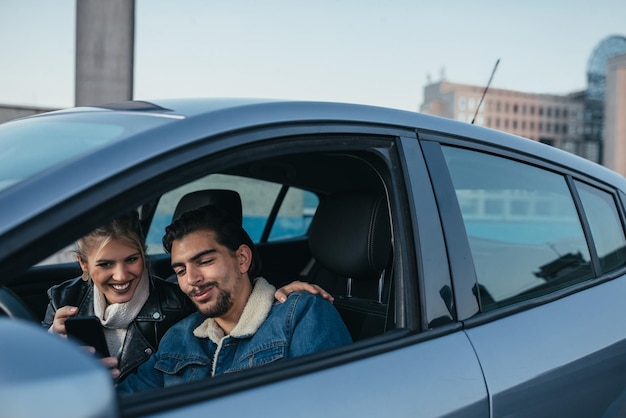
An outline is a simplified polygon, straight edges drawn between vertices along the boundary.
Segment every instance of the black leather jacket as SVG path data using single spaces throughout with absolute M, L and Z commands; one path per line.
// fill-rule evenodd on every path
M 120 375 L 117 380 L 118 383 L 149 358 L 152 353 L 156 352 L 159 342 L 167 330 L 174 324 L 196 310 L 195 306 L 180 289 L 177 284 L 168 282 L 156 277 L 150 277 L 150 295 L 137 316 L 129 325 L 119 360 Z M 56 310 L 61 307 L 69 305 L 79 307 L 76 316 L 95 316 L 93 300 L 93 284 L 92 280 L 84 281 L 79 277 L 52 287 L 48 290 L 49 304 L 42 324 L 49 328 L 52 324 Z

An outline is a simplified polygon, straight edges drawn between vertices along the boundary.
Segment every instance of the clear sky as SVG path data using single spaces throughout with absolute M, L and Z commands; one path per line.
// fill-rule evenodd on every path
M 438 81 L 442 75 L 451 82 L 486 85 L 496 60 L 501 59 L 491 87 L 538 93 L 564 94 L 586 88 L 586 64 L 594 48 L 605 38 L 612 35 L 626 35 L 626 0 L 487 0 L 481 1 L 443 0 L 136 0 L 134 99 L 146 99 L 171 97 L 228 96 L 304 99 L 363 103 L 412 110 L 419 109 L 427 80 Z M 0 104 L 52 107 L 71 107 L 74 101 L 75 0 L 0 0 Z

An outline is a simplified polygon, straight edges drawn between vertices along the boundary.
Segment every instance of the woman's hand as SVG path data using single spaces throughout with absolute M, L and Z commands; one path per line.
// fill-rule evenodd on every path
M 76 314 L 79 308 L 72 306 L 63 306 L 56 311 L 51 329 L 55 333 L 65 337 L 67 336 L 65 324 L 65 320 L 70 317 Z
M 115 357 L 104 357 L 100 359 L 101 363 L 106 367 L 110 369 L 111 375 L 114 380 L 120 375 L 120 370 L 116 367 L 118 367 L 118 359 Z
M 118 359 L 115 357 L 103 357 L 98 360 L 105 366 L 110 369 L 111 375 L 114 380 L 121 374 L 118 368 Z M 95 347 L 88 346 L 81 347 L 86 351 L 95 356 L 96 352 Z
M 306 282 L 298 281 L 294 281 L 276 290 L 275 295 L 276 300 L 282 303 L 286 301 L 289 294 L 298 291 L 306 291 L 313 294 L 317 294 L 328 300 L 332 303 L 335 299 L 331 295 L 318 285 L 312 284 Z

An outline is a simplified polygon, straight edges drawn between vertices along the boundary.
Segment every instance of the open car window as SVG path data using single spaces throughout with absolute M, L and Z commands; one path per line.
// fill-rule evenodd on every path
M 177 204 L 184 195 L 197 191 L 216 189 L 232 190 L 238 192 L 242 201 L 243 226 L 254 242 L 259 243 L 267 227 L 270 231 L 269 240 L 285 239 L 305 235 L 319 201 L 318 197 L 314 193 L 295 187 L 289 187 L 284 197 L 281 193 L 283 186 L 273 182 L 238 176 L 223 174 L 212 174 L 165 193 L 160 199 L 148 231 L 146 240 L 149 254 L 158 254 L 163 253 L 161 241 L 166 226 L 170 224 Z M 277 215 L 272 215 L 275 205 L 279 207 Z

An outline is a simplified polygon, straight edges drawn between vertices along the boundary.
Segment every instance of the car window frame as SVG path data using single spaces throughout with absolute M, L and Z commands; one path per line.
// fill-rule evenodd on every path
M 352 127 L 343 127 L 337 131 L 337 125 L 332 125 L 332 129 L 322 137 L 319 136 L 321 130 L 319 126 L 295 129 L 288 135 L 278 135 L 277 130 L 285 134 L 285 129 L 278 130 L 269 128 L 250 133 L 250 145 L 226 146 L 227 154 L 237 154 L 238 159 L 252 157 L 259 160 L 271 154 L 272 139 L 293 140 L 283 153 L 290 152 L 297 153 L 319 151 L 321 146 L 326 146 L 324 152 L 335 150 L 345 152 L 351 151 L 378 154 L 376 160 L 387 167 L 388 173 L 392 178 L 387 180 L 402 183 L 401 175 L 393 161 L 399 160 L 395 147 L 400 131 L 382 128 L 375 129 L 370 126 L 366 129 L 356 129 Z M 324 368 L 329 367 L 405 346 L 407 339 L 418 326 L 413 320 L 403 320 L 404 327 L 390 331 L 384 334 L 327 352 L 313 354 L 305 358 L 270 366 L 264 373 L 257 370 L 244 371 L 240 376 L 230 376 L 222 378 L 232 383 L 233 391 L 261 385 L 265 382 L 277 379 L 287 379 Z M 156 394 L 143 393 L 121 400 L 122 411 L 156 411 L 153 404 L 158 400 L 163 407 L 169 409 L 180 401 L 178 393 L 182 390 L 196 393 L 186 397 L 186 401 L 205 400 L 225 392 L 222 383 L 216 387 L 213 382 L 193 382 L 188 385 L 158 390 Z M 170 178 L 162 189 L 171 189 L 191 180 L 207 174 L 206 165 L 214 166 L 209 172 L 221 171 L 231 163 L 233 159 L 221 152 L 206 152 L 205 156 L 177 165 L 177 169 L 186 173 L 175 181 Z M 405 236 L 404 220 L 399 209 L 398 199 L 407 199 L 394 196 L 390 205 L 396 205 L 393 213 L 394 237 Z M 403 294 L 408 302 L 394 307 L 396 316 L 401 317 L 407 316 L 408 310 L 419 311 L 417 297 Z M 417 276 L 412 272 L 415 267 L 410 265 L 404 260 L 398 267 L 402 270 L 394 272 L 394 277 L 400 277 L 401 282 Z M 309 137 L 314 142 L 303 147 L 301 143 L 296 146 L 297 138 Z M 160 178 L 168 178 L 169 170 L 146 181 L 158 183 Z M 408 242 L 402 245 L 404 251 L 415 252 L 413 243 Z M 420 335 L 419 340 L 435 337 Z M 344 141 L 337 141 L 342 138 L 348 139 L 348 144 Z M 229 138 L 224 136 L 223 140 L 226 144 Z M 401 189 L 397 194 L 405 194 Z M 211 387 L 211 395 L 206 392 Z M 316 132 L 305 132 L 312 129 Z M 251 376 L 259 376 L 258 380 Z M 197 146 L 202 149 L 202 143 Z
M 451 270 L 466 273 L 465 275 L 452 275 L 455 293 L 455 303 L 459 304 L 468 303 L 473 304 L 477 297 L 468 291 L 468 275 L 472 286 L 478 285 L 468 240 L 463 228 L 463 233 L 458 233 L 458 226 L 462 224 L 462 216 L 447 167 L 443 158 L 442 145 L 454 146 L 485 153 L 531 165 L 564 176 L 578 212 L 590 255 L 593 274 L 591 279 L 573 284 L 557 291 L 485 312 L 480 311 L 465 316 L 459 315 L 459 320 L 463 321 L 466 327 L 477 326 L 495 319 L 545 304 L 583 290 L 626 273 L 626 268 L 623 267 L 599 276 L 599 260 L 592 238 L 588 219 L 584 214 L 581 201 L 574 183 L 578 181 L 591 185 L 611 194 L 618 205 L 618 213 L 624 226 L 626 217 L 624 210 L 626 199 L 618 199 L 618 192 L 614 187 L 576 170 L 572 167 L 557 164 L 552 161 L 542 159 L 540 155 L 533 155 L 484 143 L 474 138 L 467 138 L 431 132 L 418 132 L 439 205 L 445 203 L 446 207 L 442 212 L 442 224 L 447 227 L 446 244 L 462 242 L 461 251 L 453 252 L 449 249 Z M 456 226 L 452 232 L 451 224 Z M 471 264 L 472 270 L 467 270 Z

